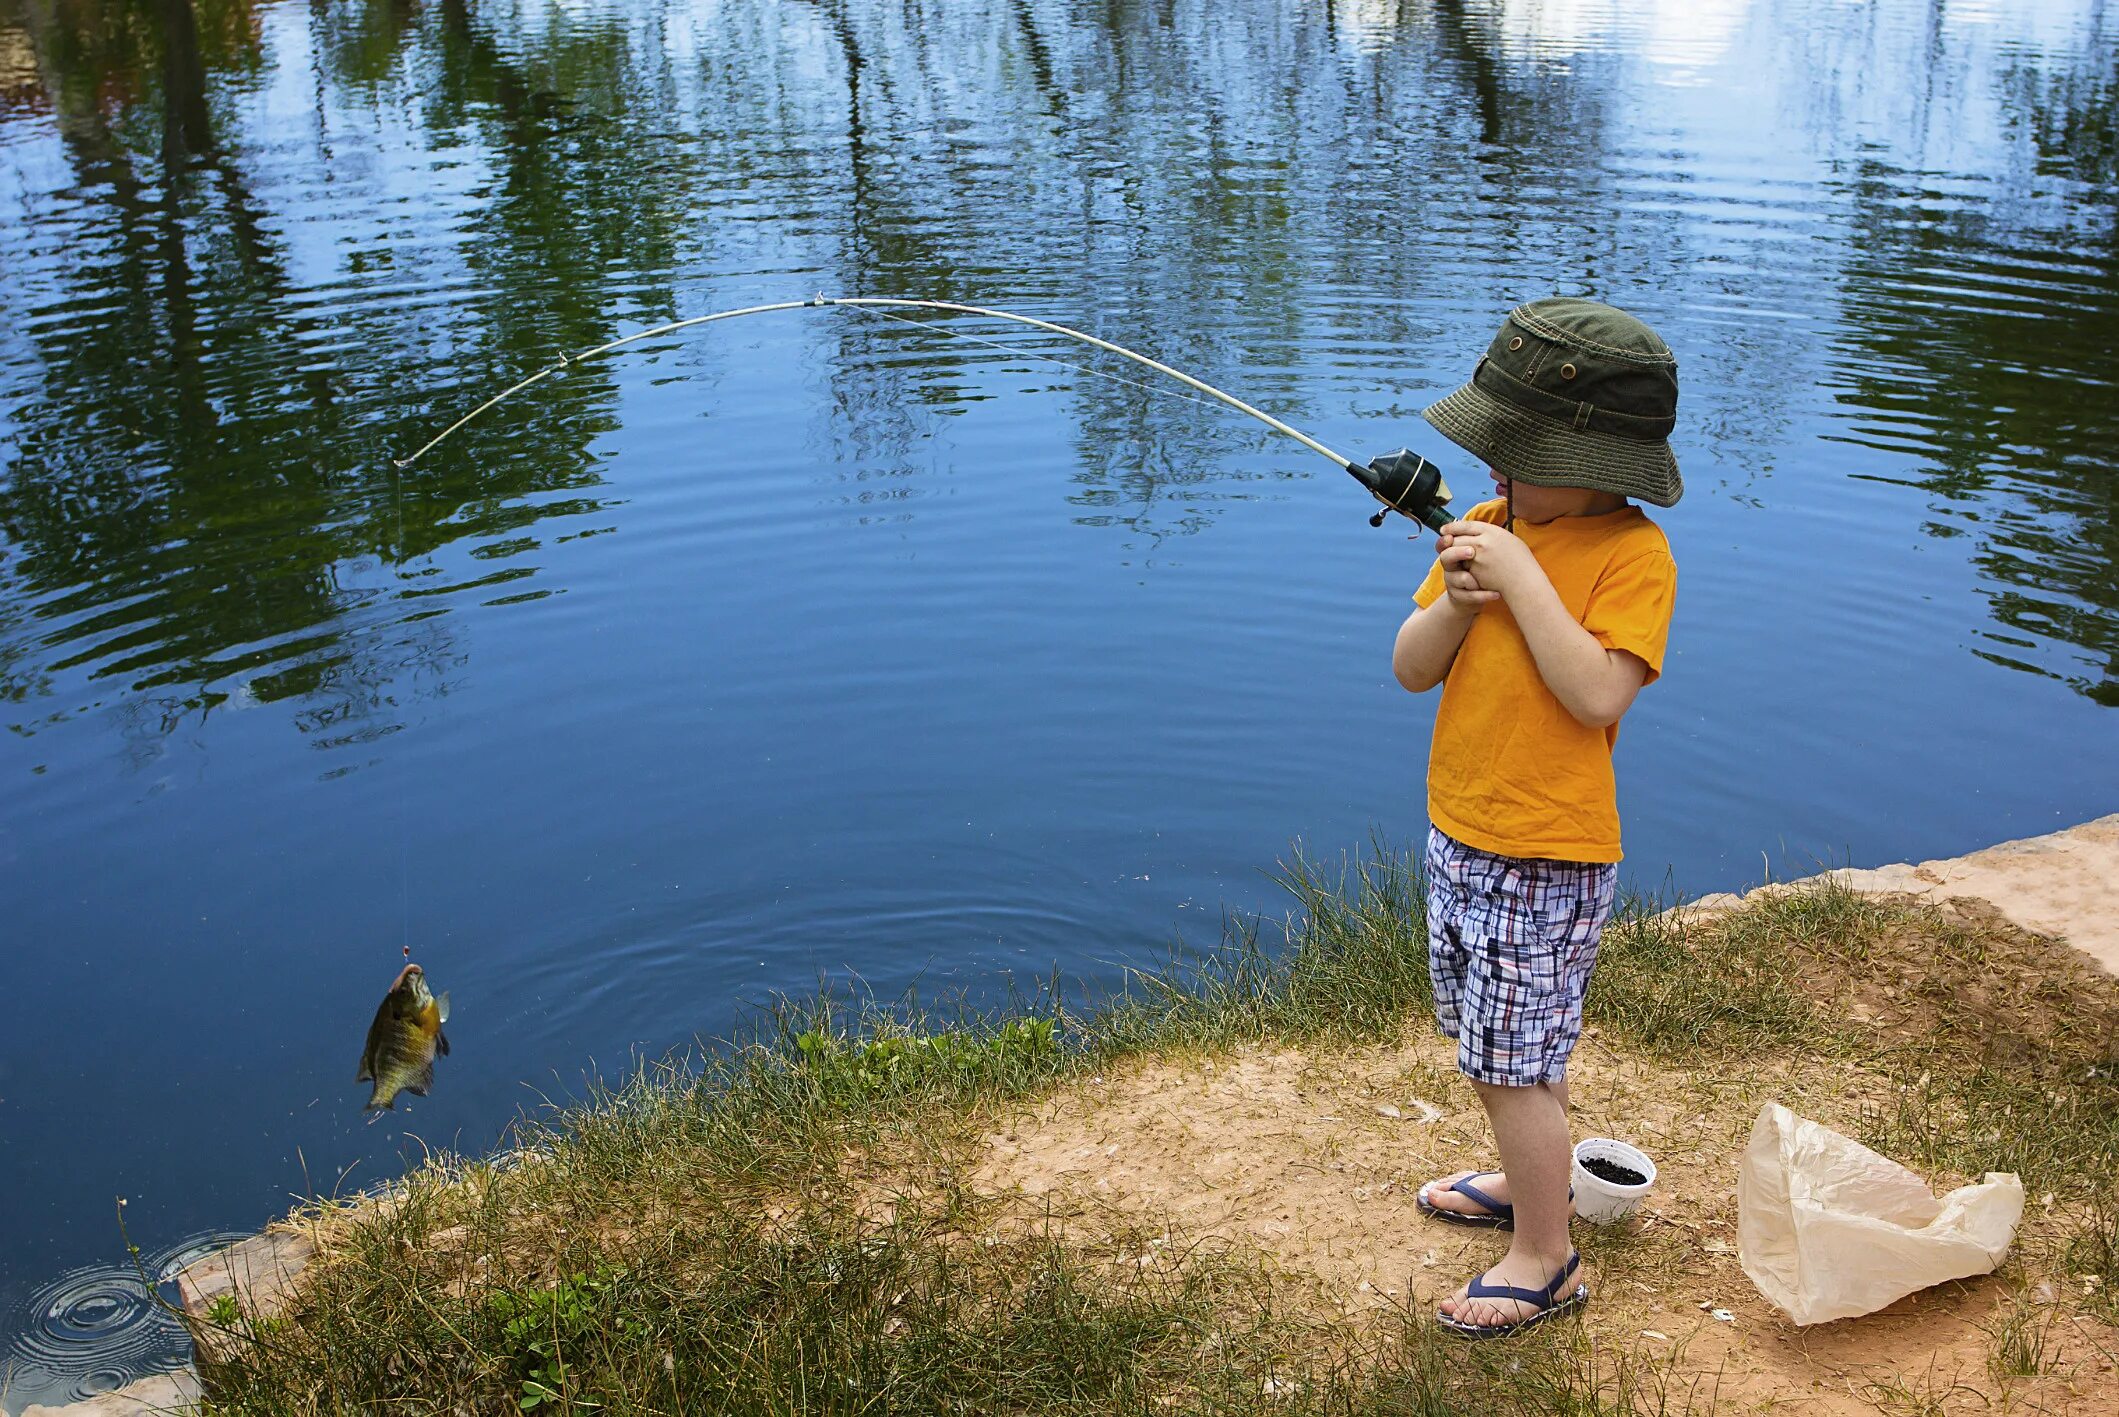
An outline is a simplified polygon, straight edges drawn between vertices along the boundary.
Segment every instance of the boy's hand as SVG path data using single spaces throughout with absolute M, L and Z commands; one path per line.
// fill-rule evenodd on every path
M 1501 598 L 1498 593 L 1482 586 L 1469 565 L 1476 551 L 1470 544 L 1458 542 L 1445 534 L 1438 539 L 1438 552 L 1448 599 L 1459 609 L 1475 613 L 1485 606 Z
M 1462 570 L 1474 577 L 1469 584 L 1491 597 L 1510 599 L 1533 578 L 1543 578 L 1543 572 L 1526 543 L 1508 530 L 1491 522 L 1455 521 L 1441 528 L 1440 540 L 1447 584 L 1452 560 L 1456 558 Z

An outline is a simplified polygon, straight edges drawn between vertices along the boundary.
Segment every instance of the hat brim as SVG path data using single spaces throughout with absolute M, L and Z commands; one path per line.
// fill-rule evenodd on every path
M 1507 404 L 1470 382 L 1423 411 L 1423 417 L 1452 441 L 1510 479 L 1537 486 L 1593 488 L 1668 508 L 1682 497 L 1683 481 L 1667 441 L 1643 442 L 1600 431 L 1579 428 Z

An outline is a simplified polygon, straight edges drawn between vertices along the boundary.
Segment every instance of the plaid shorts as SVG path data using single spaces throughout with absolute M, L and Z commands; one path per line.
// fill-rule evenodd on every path
M 1583 998 L 1615 896 L 1616 865 L 1506 857 L 1475 849 L 1431 827 L 1426 854 L 1430 970 L 1437 1021 L 1443 1033 L 1457 1040 L 1459 1069 L 1475 1082 L 1527 1087 L 1561 1078 L 1581 1031 Z

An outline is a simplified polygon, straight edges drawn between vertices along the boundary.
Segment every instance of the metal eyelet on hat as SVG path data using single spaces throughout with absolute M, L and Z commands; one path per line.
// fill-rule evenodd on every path
M 1508 348 L 1512 351 L 1520 350 L 1523 344 L 1523 340 L 1521 336 L 1516 336 L 1511 339 L 1509 343 Z
M 1575 364 L 1567 363 L 1562 365 L 1560 372 L 1563 379 L 1571 379 L 1575 377 L 1577 372 Z

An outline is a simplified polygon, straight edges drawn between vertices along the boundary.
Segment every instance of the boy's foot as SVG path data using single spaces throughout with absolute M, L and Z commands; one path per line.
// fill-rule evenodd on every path
M 1482 1338 L 1502 1336 L 1583 1306 L 1589 1299 L 1587 1287 L 1580 1283 L 1580 1254 L 1572 1254 L 1556 1272 L 1545 1272 L 1537 1260 L 1521 1260 L 1512 1252 L 1498 1264 L 1475 1278 L 1439 1306 L 1438 1321 L 1445 1327 L 1465 1337 Z
M 1505 1175 L 1499 1172 L 1464 1171 L 1425 1183 L 1416 1194 L 1416 1206 L 1422 1214 L 1452 1224 L 1506 1230 L 1513 1229 L 1514 1216 Z

